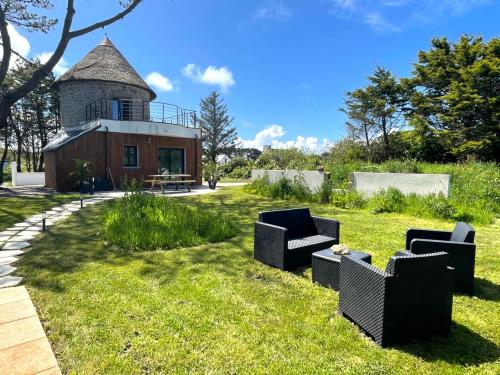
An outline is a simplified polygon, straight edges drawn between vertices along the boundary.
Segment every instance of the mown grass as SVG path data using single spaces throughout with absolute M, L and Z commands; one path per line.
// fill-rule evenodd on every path
M 18 222 L 22 221 L 28 217 L 42 212 L 56 206 L 67 203 L 73 200 L 77 199 L 78 195 L 68 195 L 58 194 L 56 195 L 52 195 L 40 197 L 0 197 L 0 231 L 5 229 L 13 225 Z
M 200 245 L 206 243 L 222 242 L 236 235 L 236 228 L 217 211 L 213 210 L 208 210 L 200 204 L 185 204 L 177 202 L 173 198 L 161 197 L 145 193 L 135 192 L 137 193 L 127 193 L 124 198 L 112 202 L 105 211 L 103 222 L 103 230 L 104 238 L 126 249 L 138 250 L 163 248 L 167 249 Z
M 388 349 L 380 349 L 354 325 L 337 314 L 338 293 L 312 284 L 310 268 L 285 273 L 253 260 L 253 224 L 259 211 L 305 205 L 289 202 L 256 197 L 237 187 L 202 197 L 179 198 L 183 202 L 202 202 L 205 207 L 222 213 L 240 229 L 239 235 L 226 242 L 172 250 L 135 252 L 107 244 L 101 235 L 102 206 L 88 207 L 50 230 L 18 262 L 26 283 L 63 371 L 78 374 L 159 374 L 182 373 L 205 374 L 463 374 L 498 374 L 500 370 L 500 317 L 498 313 L 500 297 L 500 225 L 477 226 L 476 296 L 455 295 L 454 299 L 452 332 L 449 337 L 417 342 Z M 371 215 L 367 210 L 345 210 L 317 204 L 308 204 L 314 214 L 338 218 L 341 223 L 341 242 L 372 254 L 375 266 L 384 267 L 392 254 L 403 246 L 406 227 L 451 228 L 451 223 L 396 214 Z

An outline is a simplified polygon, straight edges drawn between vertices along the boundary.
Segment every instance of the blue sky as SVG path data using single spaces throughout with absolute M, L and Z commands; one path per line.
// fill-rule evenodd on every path
M 462 34 L 481 35 L 488 40 L 499 35 L 500 3 L 493 0 L 265 0 L 244 1 L 224 0 L 146 0 L 123 21 L 71 41 L 57 72 L 74 64 L 103 39 L 105 32 L 140 74 L 151 83 L 158 94 L 157 100 L 177 104 L 183 107 L 198 109 L 200 99 L 214 89 L 222 91 L 243 144 L 257 147 L 267 144 L 283 147 L 294 145 L 319 150 L 325 140 L 337 140 L 344 136 L 344 115 L 339 111 L 345 92 L 366 84 L 366 77 L 379 64 L 402 76 L 408 76 L 419 49 L 428 49 L 432 36 L 445 36 L 454 41 Z M 118 0 L 76 0 L 75 27 L 87 25 L 113 13 L 118 9 Z M 22 37 L 16 37 L 17 46 L 26 56 L 47 56 L 56 47 L 58 29 L 46 35 L 18 30 Z M 52 15 L 61 18 L 65 10 L 65 1 L 56 0 Z

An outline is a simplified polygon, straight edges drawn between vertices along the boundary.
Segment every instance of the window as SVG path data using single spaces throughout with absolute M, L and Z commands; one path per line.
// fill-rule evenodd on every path
M 125 121 L 133 119 L 133 113 L 132 104 L 131 100 L 123 99 L 112 99 L 111 104 L 112 119 L 115 120 L 125 120 Z
M 125 145 L 124 148 L 124 167 L 138 167 L 138 150 L 137 146 L 131 146 Z
M 180 174 L 185 173 L 184 162 L 185 159 L 184 154 L 184 149 L 166 148 L 159 148 L 158 152 L 159 170 L 162 172 L 166 172 L 170 174 Z

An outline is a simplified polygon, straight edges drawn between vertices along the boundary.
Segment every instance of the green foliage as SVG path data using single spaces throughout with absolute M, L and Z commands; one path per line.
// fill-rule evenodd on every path
M 90 180 L 92 176 L 91 164 L 89 161 L 78 159 L 74 159 L 75 164 L 75 168 L 71 173 L 70 171 L 69 177 L 73 178 L 77 186 L 81 188 L 83 186 L 89 184 Z
M 321 161 L 319 155 L 308 154 L 301 150 L 296 148 L 289 149 L 275 149 L 267 150 L 261 154 L 255 163 L 256 168 L 261 169 L 286 169 L 309 170 L 315 170 L 320 165 Z
M 150 194 L 131 191 L 122 199 L 113 201 L 105 211 L 103 219 L 103 235 L 105 239 L 119 246 L 129 250 L 166 249 L 194 246 L 207 243 L 213 243 L 226 240 L 236 235 L 236 229 L 230 222 L 214 210 L 209 210 L 201 204 L 183 204 L 166 197 L 158 197 Z
M 218 181 L 220 177 L 220 170 L 217 164 L 217 163 L 211 161 L 207 163 L 206 163 L 203 168 L 203 175 L 205 180 L 208 181 L 212 179 L 213 180 Z
M 383 190 L 374 195 L 368 202 L 368 207 L 372 213 L 376 214 L 388 212 L 395 212 L 400 213 L 404 212 L 406 205 L 406 197 L 402 192 L 395 188 L 389 188 L 387 191 Z
M 205 158 L 210 162 L 216 162 L 216 158 L 220 155 L 231 155 L 236 147 L 237 139 L 236 128 L 231 126 L 234 119 L 229 116 L 227 106 L 217 91 L 212 91 L 207 97 L 202 99 L 200 105 L 200 123 L 203 135 L 203 150 Z
M 264 175 L 264 177 L 255 179 L 249 184 L 245 186 L 245 190 L 251 193 L 276 199 L 281 199 L 285 200 L 287 199 L 301 202 L 312 201 L 314 200 L 314 196 L 305 183 L 303 176 L 297 176 L 293 181 L 283 177 L 274 183 L 270 183 L 268 177 Z
M 248 160 L 242 157 L 237 157 L 232 159 L 228 162 L 220 167 L 222 177 L 227 177 L 235 179 L 247 179 L 251 177 L 251 171 L 253 168 L 254 163 L 250 160 Z
M 334 190 L 331 195 L 330 199 L 332 204 L 333 205 L 340 208 L 347 209 L 364 208 L 367 202 L 365 198 L 355 190 Z

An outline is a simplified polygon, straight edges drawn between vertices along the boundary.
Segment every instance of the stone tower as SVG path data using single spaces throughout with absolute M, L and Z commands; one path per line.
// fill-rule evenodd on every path
M 62 126 L 66 129 L 76 127 L 84 123 L 101 118 L 119 120 L 129 120 L 148 121 L 149 115 L 149 102 L 156 98 L 156 94 L 140 76 L 107 37 L 93 49 L 79 62 L 71 68 L 55 82 L 60 92 L 60 112 Z

